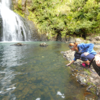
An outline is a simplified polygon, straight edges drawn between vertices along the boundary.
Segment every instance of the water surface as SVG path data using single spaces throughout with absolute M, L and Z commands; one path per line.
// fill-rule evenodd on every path
M 46 47 L 41 47 L 38 45 L 42 42 L 22 42 L 26 45 L 22 46 L 15 46 L 11 45 L 15 43 L 12 42 L 8 43 L 0 43 L 0 100 L 88 100 L 85 98 L 89 98 L 84 94 L 85 92 L 85 88 L 79 85 L 74 79 L 71 75 L 70 71 L 68 67 L 65 67 L 66 63 L 68 63 L 61 53 L 61 51 L 65 51 L 69 49 L 68 48 L 66 44 L 61 42 L 45 42 L 49 45 Z

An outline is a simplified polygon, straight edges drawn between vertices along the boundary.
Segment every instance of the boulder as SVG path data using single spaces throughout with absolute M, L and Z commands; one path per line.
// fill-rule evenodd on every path
M 95 40 L 100 41 L 100 36 L 96 36 L 98 37 L 95 37 Z
M 21 43 L 17 43 L 12 45 L 10 46 L 21 46 L 25 45 Z
M 44 42 L 39 45 L 42 47 L 44 47 L 49 46 Z
M 76 37 L 75 42 L 80 43 L 83 41 L 81 38 L 77 38 Z

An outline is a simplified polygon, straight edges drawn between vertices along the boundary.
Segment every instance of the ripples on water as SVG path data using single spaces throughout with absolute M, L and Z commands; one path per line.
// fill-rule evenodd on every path
M 84 95 L 84 93 L 85 89 L 75 82 L 70 74 L 70 72 L 69 68 L 65 67 L 66 61 L 66 59 L 64 59 L 62 54 L 59 52 L 64 51 L 65 51 L 68 49 L 66 44 L 65 43 L 57 42 L 47 42 L 48 46 L 46 47 L 41 47 L 39 46 L 40 42 L 22 42 L 27 45 L 21 46 L 10 46 L 15 43 L 0 43 L 0 100 L 86 100 L 83 98 L 87 98 Z

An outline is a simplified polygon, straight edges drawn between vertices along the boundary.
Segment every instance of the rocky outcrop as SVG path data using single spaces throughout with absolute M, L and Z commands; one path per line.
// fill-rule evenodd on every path
M 39 45 L 42 47 L 47 47 L 48 45 L 44 42 Z
M 26 0 L 22 0 L 22 11 L 25 11 L 26 7 Z
M 34 41 L 40 41 L 40 34 L 39 36 L 38 31 L 35 25 L 32 21 L 27 20 L 29 26 L 31 31 L 32 37 Z
M 32 39 L 30 40 L 37 41 L 41 40 L 40 37 L 40 35 L 38 33 L 38 28 L 37 30 L 36 26 L 33 21 L 28 20 L 27 16 L 29 15 L 29 12 L 27 8 L 28 6 L 29 8 L 32 3 L 32 0 L 12 0 L 13 8 L 12 6 L 13 10 L 17 10 L 16 9 L 22 12 L 23 13 L 25 18 L 20 18 L 25 22 L 24 20 L 27 20 L 27 23 L 23 23 L 28 25 L 26 26 L 29 26 L 31 31 L 32 37 Z
M 28 6 L 29 8 L 32 3 L 32 0 L 12 0 L 12 5 L 13 3 L 12 7 L 14 10 L 18 9 L 22 11 L 20 12 L 23 12 L 27 17 L 29 14 L 29 12 L 27 8 Z
M 74 64 L 68 67 L 72 72 L 72 75 L 79 84 L 86 87 L 86 91 L 97 95 L 99 99 L 100 95 L 100 77 L 93 68 L 92 64 L 90 68 L 83 68 L 81 65 L 82 61 L 81 60 L 77 60 Z M 69 62 L 73 60 L 74 56 L 74 51 L 68 50 L 69 51 L 64 51 L 60 52 L 64 55 L 62 56 L 65 57 Z M 98 52 L 99 52 L 99 51 L 98 47 L 97 49 L 95 44 L 95 46 L 95 51 Z
M 21 43 L 17 43 L 10 46 L 21 46 L 26 45 Z

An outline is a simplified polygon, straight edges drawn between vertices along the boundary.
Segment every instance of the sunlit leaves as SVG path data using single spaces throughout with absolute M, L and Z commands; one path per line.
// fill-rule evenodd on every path
M 84 29 L 87 34 L 90 33 L 92 33 L 92 31 L 100 32 L 100 24 L 99 26 L 100 20 L 100 4 L 99 0 L 32 0 L 32 5 L 28 7 L 27 7 L 30 13 L 28 17 L 28 19 L 33 21 L 36 25 L 40 33 L 46 34 L 46 33 L 50 34 L 50 36 L 48 35 L 50 37 L 58 34 L 58 32 L 61 33 L 62 37 L 63 37 L 67 34 L 75 34 L 73 33 L 81 34 L 81 30 L 83 30 Z M 22 0 L 18 0 L 20 1 Z
M 84 7 L 84 11 L 91 11 L 95 5 L 96 4 L 95 0 L 88 0 L 85 5 Z

